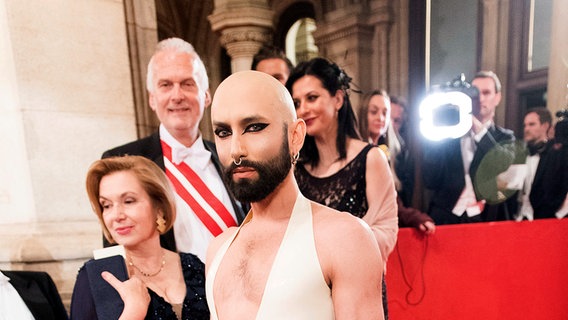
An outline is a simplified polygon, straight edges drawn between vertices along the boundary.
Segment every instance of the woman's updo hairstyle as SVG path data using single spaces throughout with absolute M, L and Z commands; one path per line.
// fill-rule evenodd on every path
M 357 121 L 349 98 L 351 78 L 336 64 L 324 58 L 317 57 L 308 61 L 299 63 L 292 72 L 286 83 L 286 87 L 293 96 L 293 92 L 292 88 L 295 82 L 304 76 L 310 75 L 315 77 L 321 81 L 323 87 L 328 91 L 331 96 L 335 96 L 338 90 L 342 90 L 344 94 L 343 104 L 338 113 L 338 130 L 336 139 L 336 143 L 339 154 L 339 159 L 346 159 L 346 138 L 349 137 L 356 139 L 360 138 L 357 128 Z M 313 166 L 317 166 L 319 159 L 318 151 L 313 137 L 307 135 L 301 154 L 300 162 L 304 163 L 308 163 Z

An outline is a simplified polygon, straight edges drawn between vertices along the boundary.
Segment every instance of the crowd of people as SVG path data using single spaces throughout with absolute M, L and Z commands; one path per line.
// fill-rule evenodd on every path
M 423 185 L 432 192 L 426 212 L 412 206 L 416 162 L 409 146 L 412 140 L 406 101 L 379 88 L 364 95 L 359 109 L 351 105 L 351 78 L 337 64 L 324 58 L 313 58 L 294 67 L 279 48 L 265 47 L 254 57 L 250 71 L 237 72 L 225 79 L 211 96 L 206 68 L 190 43 L 176 37 L 160 41 L 148 65 L 147 84 L 150 106 L 161 122 L 158 131 L 151 135 L 109 150 L 90 166 L 86 180 L 87 194 L 101 225 L 105 246 L 122 245 L 125 280 L 109 271 L 90 273 L 91 259 L 79 271 L 71 300 L 70 319 L 101 319 L 109 307 L 126 319 L 388 319 L 384 273 L 387 260 L 396 243 L 399 227 L 412 227 L 425 236 L 434 234 L 437 226 L 445 224 L 566 217 L 568 213 L 568 162 L 567 113 L 554 129 L 551 113 L 544 107 L 526 111 L 522 144 L 512 131 L 495 125 L 494 116 L 501 99 L 501 85 L 495 73 L 481 70 L 470 83 L 476 88 L 471 128 L 463 137 L 433 142 L 424 141 L 421 168 Z M 215 142 L 205 140 L 199 128 L 205 110 L 209 106 Z M 119 294 L 117 299 L 101 293 L 106 286 Z
M 473 104 L 471 129 L 462 137 L 437 141 L 421 140 L 423 152 L 421 172 L 424 185 L 431 193 L 427 214 L 411 207 L 414 184 L 414 161 L 407 148 L 407 122 L 404 115 L 406 108 L 404 100 L 399 97 L 389 97 L 384 90 L 375 90 L 365 96 L 359 112 L 360 133 L 365 133 L 369 143 L 383 147 L 387 150 L 398 196 L 398 217 L 400 227 L 414 227 L 431 234 L 435 229 L 435 225 L 512 220 L 520 221 L 547 218 L 565 218 L 568 210 L 568 165 L 566 128 L 568 124 L 568 111 L 562 111 L 557 114 L 559 120 L 554 127 L 551 112 L 544 107 L 529 108 L 524 115 L 523 129 L 523 141 L 517 141 L 513 131 L 498 126 L 494 124 L 495 111 L 501 101 L 501 84 L 496 74 L 490 71 L 480 71 L 475 75 L 471 84 L 475 89 L 471 97 Z

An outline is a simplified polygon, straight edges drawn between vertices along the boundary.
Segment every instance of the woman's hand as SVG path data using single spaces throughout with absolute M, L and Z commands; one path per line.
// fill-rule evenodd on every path
M 124 309 L 119 319 L 126 320 L 143 319 L 145 318 L 150 300 L 150 296 L 147 288 L 143 281 L 138 278 L 139 277 L 134 276 L 127 280 L 122 282 L 109 272 L 105 271 L 101 273 L 102 278 L 104 279 L 118 292 L 124 303 Z
M 420 230 L 426 234 L 433 234 L 435 231 L 435 225 L 433 222 L 429 221 L 426 221 L 420 225 L 419 228 Z

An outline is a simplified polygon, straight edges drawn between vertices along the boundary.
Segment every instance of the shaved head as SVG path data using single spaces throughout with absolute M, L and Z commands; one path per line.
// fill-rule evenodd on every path
M 297 119 L 293 101 L 288 91 L 278 80 L 267 74 L 256 71 L 244 71 L 233 74 L 222 82 L 216 90 L 212 104 L 211 115 L 216 147 L 223 170 L 223 178 L 236 198 L 241 201 L 253 203 L 261 201 L 280 188 L 296 188 L 292 167 L 296 162 L 305 138 L 305 122 L 301 119 Z
M 233 74 L 224 80 L 215 91 L 215 95 L 213 99 L 211 112 L 213 123 L 219 118 L 215 116 L 222 114 L 226 116 L 231 109 L 252 108 L 254 106 L 262 106 L 263 111 L 273 113 L 274 116 L 280 116 L 284 123 L 294 122 L 297 118 L 293 101 L 287 89 L 281 83 L 271 76 L 262 72 L 256 71 L 242 71 Z
M 297 159 L 305 137 L 305 122 L 297 117 L 292 99 L 288 91 L 278 80 L 267 74 L 256 71 L 244 71 L 233 74 L 222 82 L 216 90 L 212 104 L 211 115 L 217 152 L 223 169 L 223 178 L 236 198 L 241 201 L 253 203 L 263 200 L 283 185 L 294 185 L 292 166 Z

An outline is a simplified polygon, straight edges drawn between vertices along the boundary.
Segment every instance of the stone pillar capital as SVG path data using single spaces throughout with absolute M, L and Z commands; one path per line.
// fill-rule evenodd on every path
M 220 42 L 222 46 L 226 48 L 228 54 L 232 60 L 232 72 L 250 69 L 253 57 L 263 45 L 271 43 L 272 39 L 273 25 L 273 18 L 274 12 L 270 9 L 266 3 L 257 1 L 244 1 L 230 1 L 219 7 L 216 7 L 214 11 L 208 18 L 211 24 L 213 31 L 220 33 Z
M 257 53 L 260 48 L 263 44 L 269 43 L 272 39 L 271 33 L 268 33 L 266 29 L 260 27 L 246 26 L 239 27 L 232 27 L 221 31 L 221 36 L 220 41 L 221 45 L 227 49 L 227 53 L 233 58 L 236 58 L 244 56 L 252 56 Z
M 266 5 L 249 6 L 244 4 L 235 3 L 230 6 L 226 4 L 226 5 L 220 7 L 216 7 L 212 14 L 208 16 L 213 31 L 221 31 L 232 27 L 253 26 L 263 27 L 270 31 L 273 27 L 273 20 L 274 12 Z

